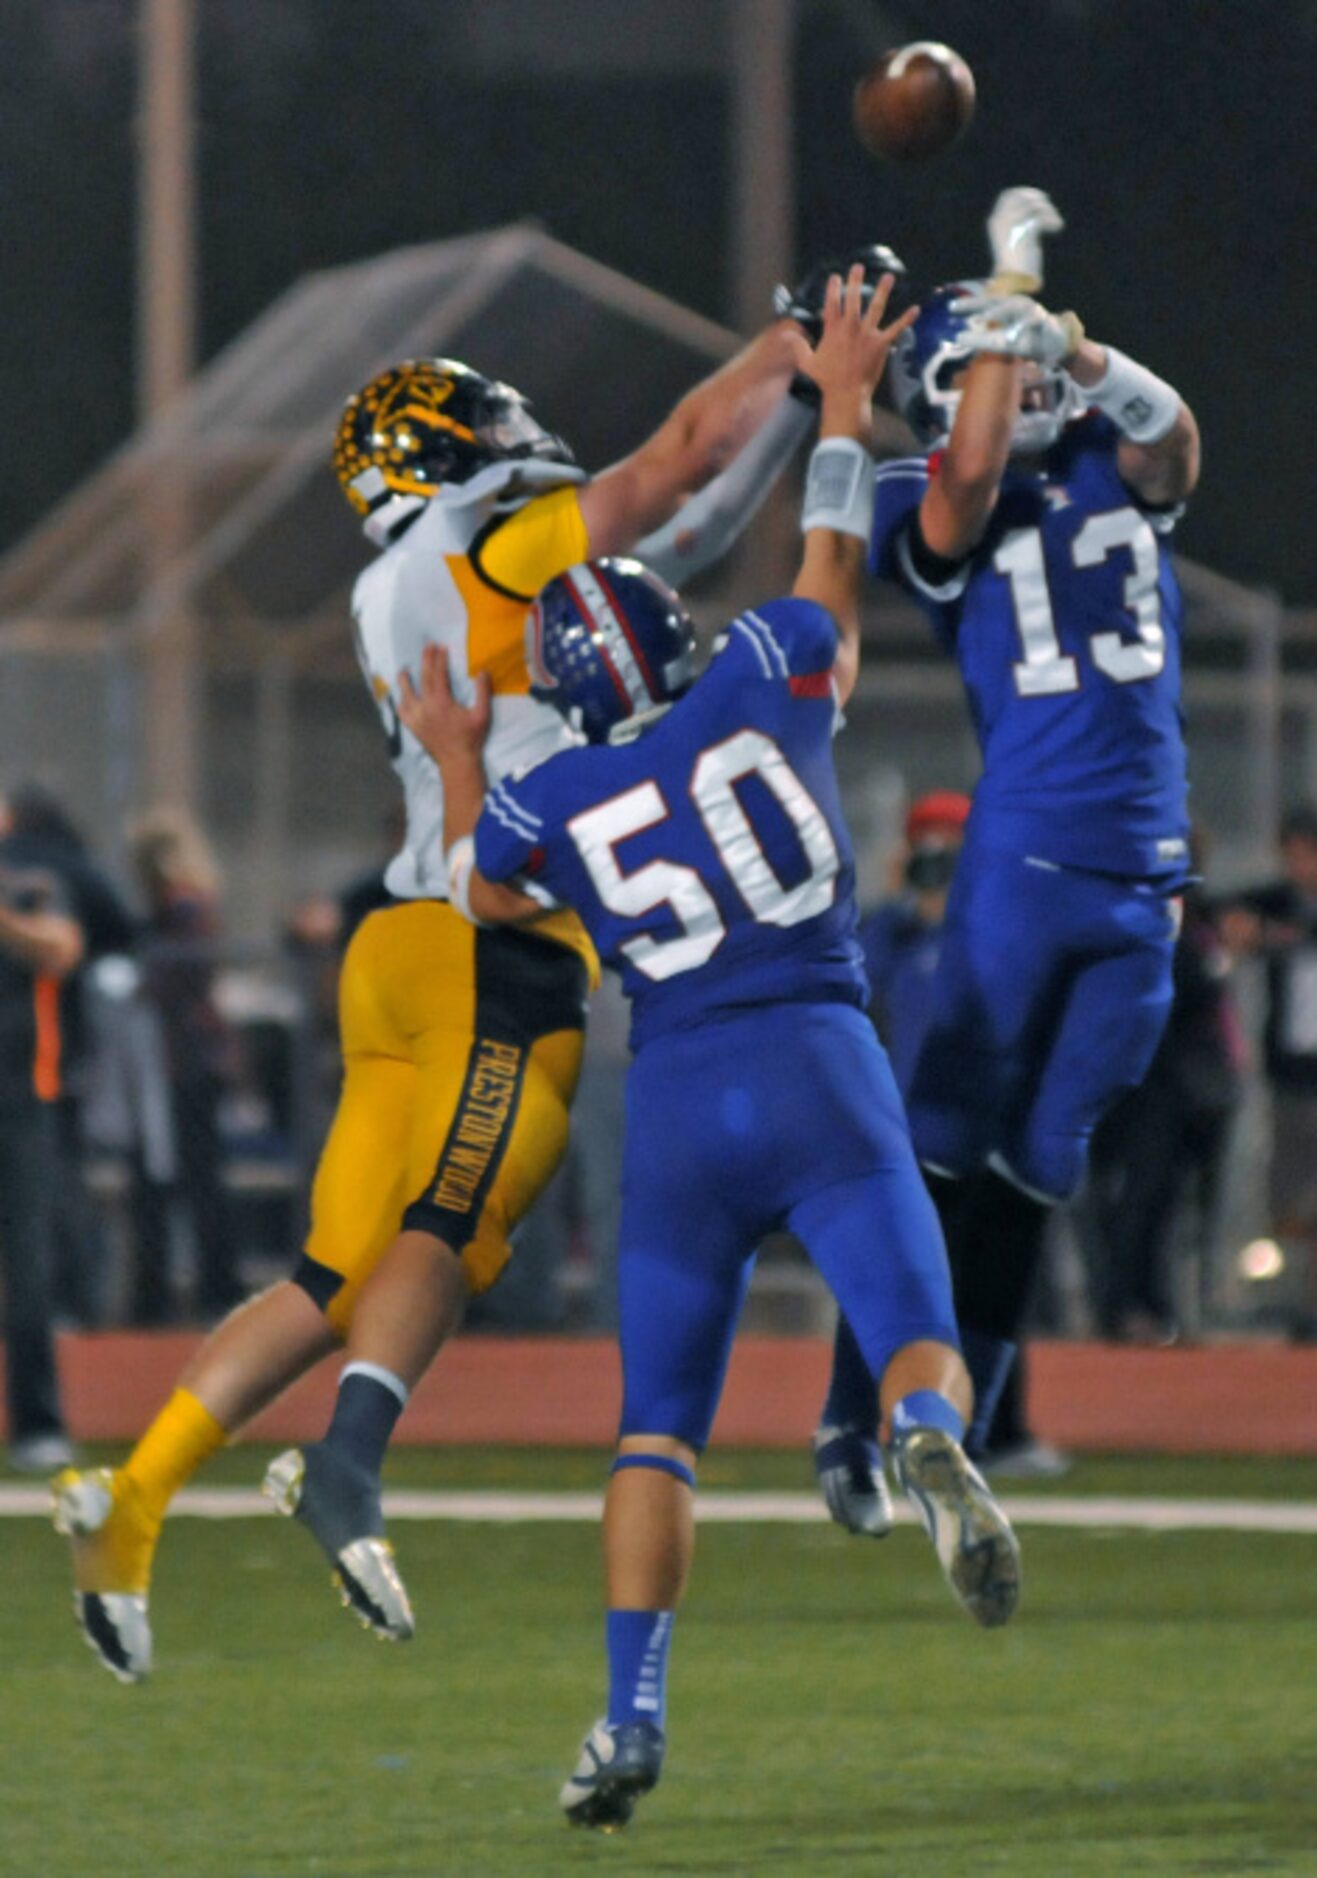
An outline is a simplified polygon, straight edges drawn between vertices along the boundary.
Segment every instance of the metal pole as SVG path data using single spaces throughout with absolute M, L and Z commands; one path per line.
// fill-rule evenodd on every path
M 726 0 L 731 94 L 729 114 L 733 176 L 731 252 L 734 270 L 730 296 L 736 327 L 745 335 L 760 329 L 771 316 L 771 290 L 777 282 L 791 277 L 794 270 L 794 180 L 795 166 L 792 79 L 794 0 Z M 746 547 L 755 590 L 763 596 L 788 584 L 798 543 L 786 489 L 779 482 L 747 534 Z
M 138 124 L 138 416 L 148 427 L 189 383 L 195 364 L 196 282 L 194 122 L 194 0 L 140 0 L 140 104 Z M 148 482 L 138 495 L 143 505 L 148 561 L 142 611 L 146 623 L 144 745 L 149 796 L 193 808 L 197 799 L 199 720 L 196 662 L 196 624 L 184 599 L 169 592 L 169 567 L 184 555 L 190 534 L 190 453 L 188 436 L 172 429 L 169 451 L 148 458 Z
M 731 116 L 734 222 L 731 249 L 735 269 L 731 296 L 736 325 L 743 334 L 757 330 L 768 318 L 772 286 L 792 273 L 794 244 L 794 138 L 791 76 L 794 0 L 728 0 L 732 103 Z
M 1249 688 L 1250 748 L 1253 757 L 1250 780 L 1252 826 L 1269 846 L 1275 841 L 1279 822 L 1282 793 L 1281 768 L 1283 687 L 1281 653 L 1285 610 L 1276 594 L 1261 595 L 1250 626 L 1248 652 L 1251 683 Z

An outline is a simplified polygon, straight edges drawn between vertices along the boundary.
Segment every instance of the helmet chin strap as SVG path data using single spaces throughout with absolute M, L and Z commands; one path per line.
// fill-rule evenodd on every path
M 427 498 L 409 494 L 393 494 L 369 513 L 363 521 L 363 531 L 375 546 L 387 547 L 403 525 L 411 520 L 426 506 Z

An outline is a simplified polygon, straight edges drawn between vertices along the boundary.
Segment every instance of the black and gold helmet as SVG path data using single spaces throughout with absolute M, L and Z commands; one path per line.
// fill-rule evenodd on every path
M 454 360 L 435 358 L 405 361 L 377 375 L 346 403 L 336 434 L 332 463 L 349 502 L 367 521 L 368 531 L 379 539 L 447 485 L 463 485 L 494 464 L 509 461 L 557 464 L 573 470 L 576 462 L 567 444 L 541 427 L 523 396 L 509 385 L 489 379 Z

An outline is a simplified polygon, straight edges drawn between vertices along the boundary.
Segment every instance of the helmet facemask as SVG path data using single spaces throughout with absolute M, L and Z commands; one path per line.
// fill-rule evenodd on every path
M 889 375 L 895 404 L 925 449 L 943 447 L 951 433 L 960 405 L 963 376 L 977 353 L 963 342 L 967 320 L 951 311 L 951 301 L 981 291 L 984 283 L 966 282 L 937 289 L 926 310 L 893 348 Z M 1010 456 L 1037 454 L 1055 443 L 1066 425 L 1086 409 L 1082 391 L 1060 366 L 1045 367 L 1027 361 L 1021 409 L 1013 428 Z

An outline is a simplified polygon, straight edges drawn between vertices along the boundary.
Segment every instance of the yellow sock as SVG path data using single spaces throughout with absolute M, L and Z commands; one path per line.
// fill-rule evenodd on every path
M 153 1523 L 162 1520 L 172 1497 L 210 1456 L 225 1444 L 229 1435 L 197 1398 L 186 1389 L 178 1388 L 141 1438 L 119 1473 L 135 1488 L 139 1510 Z

